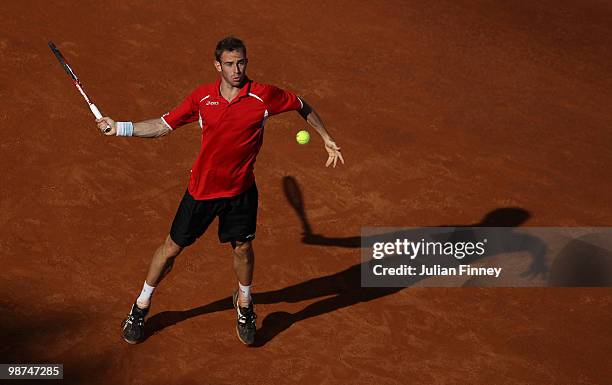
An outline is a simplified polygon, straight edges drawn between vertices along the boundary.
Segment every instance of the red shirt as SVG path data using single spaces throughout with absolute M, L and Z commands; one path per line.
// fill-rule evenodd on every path
M 173 130 L 186 124 L 199 120 L 201 131 L 201 150 L 192 167 L 188 190 L 195 199 L 202 200 L 235 196 L 247 190 L 255 181 L 253 170 L 256 157 L 263 142 L 264 125 L 268 117 L 282 112 L 301 109 L 303 105 L 301 101 L 296 95 L 274 86 L 262 84 L 248 80 L 234 99 L 230 103 L 219 93 L 220 78 L 215 83 L 199 86 L 178 106 L 162 116 L 162 120 Z

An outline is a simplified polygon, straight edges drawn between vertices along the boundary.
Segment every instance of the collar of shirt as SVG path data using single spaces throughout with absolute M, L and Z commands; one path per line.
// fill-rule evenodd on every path
M 243 97 L 248 96 L 250 92 L 252 81 L 247 77 L 245 77 L 245 81 L 244 84 L 240 90 L 239 94 L 233 99 L 231 103 L 235 102 Z M 226 99 L 221 95 L 220 90 L 221 78 L 219 77 L 216 82 L 215 85 L 215 97 L 223 100 L 228 103 Z

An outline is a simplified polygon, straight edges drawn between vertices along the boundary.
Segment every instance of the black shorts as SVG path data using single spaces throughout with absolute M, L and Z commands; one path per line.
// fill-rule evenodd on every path
M 171 239 L 179 246 L 186 247 L 192 244 L 202 235 L 217 216 L 219 217 L 218 234 L 219 240 L 223 243 L 233 241 L 244 242 L 255 238 L 257 210 L 258 204 L 258 190 L 254 183 L 248 190 L 235 197 L 206 200 L 195 200 L 186 190 L 173 221 L 170 233 Z

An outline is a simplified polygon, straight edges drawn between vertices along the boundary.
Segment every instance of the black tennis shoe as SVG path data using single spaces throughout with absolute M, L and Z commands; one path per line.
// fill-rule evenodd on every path
M 251 345 L 255 342 L 256 326 L 256 314 L 255 314 L 252 301 L 247 308 L 239 306 L 237 300 L 238 296 L 236 291 L 233 296 L 233 305 L 237 312 L 237 320 L 236 329 L 237 335 L 241 342 L 247 345 Z
M 134 303 L 131 310 L 129 314 L 122 324 L 122 331 L 123 339 L 128 343 L 132 344 L 136 344 L 144 340 L 145 332 L 144 330 L 145 320 L 144 320 L 148 312 L 149 308 L 142 309 L 138 307 L 136 303 Z

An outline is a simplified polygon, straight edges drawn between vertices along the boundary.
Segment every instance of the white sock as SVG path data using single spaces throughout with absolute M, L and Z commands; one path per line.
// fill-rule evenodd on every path
M 239 281 L 239 288 L 241 295 L 242 293 L 241 297 L 246 299 L 250 304 L 251 300 L 251 285 L 246 286 L 242 285 Z
M 140 296 L 139 296 L 136 301 L 138 306 L 142 308 L 146 308 L 150 306 L 151 297 L 155 289 L 155 287 L 148 285 L 146 281 L 145 280 Z

